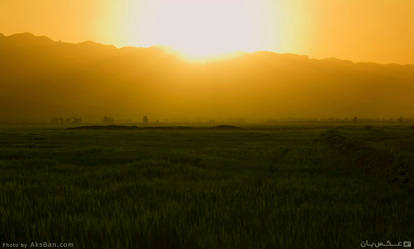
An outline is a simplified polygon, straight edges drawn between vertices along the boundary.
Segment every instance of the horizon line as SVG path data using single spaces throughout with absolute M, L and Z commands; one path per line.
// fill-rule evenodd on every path
M 290 52 L 284 53 L 279 52 L 271 50 L 259 50 L 255 51 L 237 51 L 219 54 L 210 58 L 198 60 L 198 59 L 192 61 L 211 61 L 224 60 L 228 58 L 239 54 L 243 55 L 247 54 L 264 53 L 269 53 L 281 55 L 292 55 L 301 57 L 305 57 L 310 60 L 318 60 L 322 61 L 331 60 L 337 60 L 354 64 L 374 64 L 386 66 L 389 65 L 410 66 L 414 67 L 414 63 L 398 63 L 394 62 L 384 63 L 372 61 L 356 61 L 348 59 L 344 59 L 332 56 L 319 58 L 309 56 L 309 55 Z M 74 45 L 80 45 L 90 43 L 100 46 L 111 47 L 115 49 L 126 49 L 130 48 L 139 49 L 145 49 L 158 48 L 163 50 L 166 52 L 174 54 L 181 54 L 180 52 L 171 46 L 158 44 L 149 46 L 119 46 L 112 44 L 103 43 L 91 40 L 86 40 L 79 42 L 71 42 L 60 40 L 55 40 L 48 36 L 44 35 L 40 35 L 29 32 L 23 32 L 13 33 L 8 35 L 4 33 L 0 32 L 0 39 L 2 36 L 8 38 L 15 36 L 24 35 L 29 35 L 36 38 L 45 38 L 53 42 L 58 43 L 62 43 Z M 186 56 L 179 56 L 184 58 Z

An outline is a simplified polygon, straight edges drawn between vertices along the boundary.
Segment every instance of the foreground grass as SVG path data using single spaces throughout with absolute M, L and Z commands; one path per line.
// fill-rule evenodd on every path
M 313 248 L 359 248 L 361 240 L 380 241 L 391 240 L 398 241 L 414 239 L 414 202 L 409 185 L 393 184 L 385 177 L 360 170 L 360 160 L 353 155 L 375 154 L 377 150 L 364 150 L 362 154 L 353 153 L 352 148 L 345 151 L 332 145 L 326 134 L 330 134 L 327 128 L 293 127 L 267 129 L 215 130 L 115 130 L 9 129 L 0 129 L 0 242 L 73 242 L 76 248 Z M 405 163 L 414 162 L 414 130 L 404 127 L 365 129 L 358 127 L 343 127 L 335 130 L 343 137 L 365 141 L 370 148 L 387 150 L 403 155 Z

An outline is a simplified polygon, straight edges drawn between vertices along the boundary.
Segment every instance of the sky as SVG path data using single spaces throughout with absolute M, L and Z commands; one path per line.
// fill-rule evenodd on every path
M 152 46 L 156 45 L 169 46 L 190 58 L 200 58 L 238 51 L 249 52 L 263 50 L 285 53 L 303 54 L 315 58 L 335 57 L 360 62 L 414 64 L 414 0 L 408 0 L 214 0 L 52 0 L 0 0 L 0 33 L 7 35 L 24 32 L 28 32 L 38 35 L 45 35 L 55 40 L 78 42 L 89 40 L 119 46 Z

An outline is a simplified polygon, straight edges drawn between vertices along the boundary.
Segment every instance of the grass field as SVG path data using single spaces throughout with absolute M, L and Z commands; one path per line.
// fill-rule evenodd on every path
M 221 129 L 111 130 L 72 130 L 52 128 L 16 128 L 4 127 L 0 129 L 0 243 L 63 242 L 73 243 L 75 248 L 123 248 L 162 249 L 183 248 L 187 249 L 290 248 L 360 248 L 361 241 L 395 241 L 414 240 L 414 197 L 413 192 L 414 142 L 414 129 L 408 126 L 356 126 L 328 127 L 313 125 L 293 125 L 268 128 Z

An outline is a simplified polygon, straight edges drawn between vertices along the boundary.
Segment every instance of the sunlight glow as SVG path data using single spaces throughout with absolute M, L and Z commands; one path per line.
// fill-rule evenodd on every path
M 267 13 L 268 3 L 263 1 L 233 0 L 149 0 L 145 1 L 130 1 L 123 21 L 125 39 L 129 45 L 146 47 L 155 45 L 168 46 L 181 53 L 183 57 L 192 60 L 205 59 L 239 51 L 248 52 L 262 50 L 271 43 L 273 47 L 278 39 L 277 20 L 277 9 L 272 8 L 272 14 Z M 272 26 L 272 32 L 268 32 L 270 22 Z

